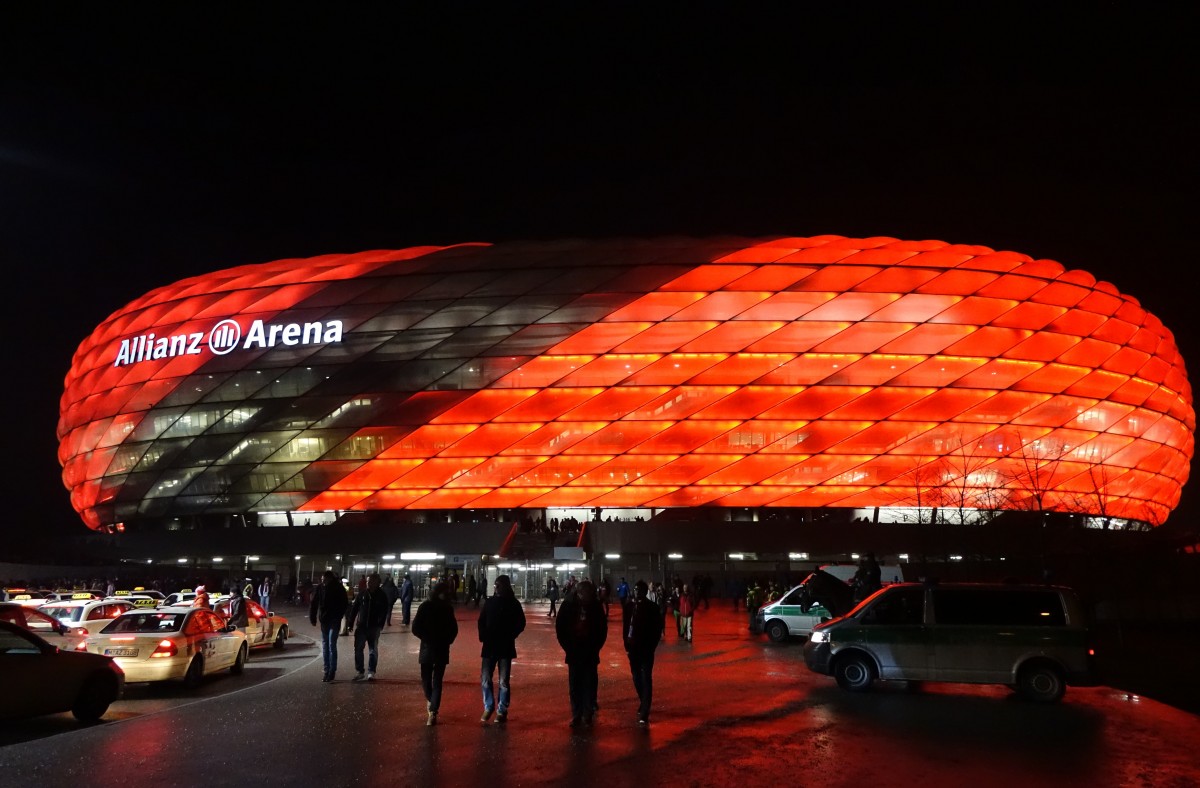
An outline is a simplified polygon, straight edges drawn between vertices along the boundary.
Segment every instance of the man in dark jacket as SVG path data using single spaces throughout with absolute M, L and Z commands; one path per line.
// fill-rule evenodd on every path
M 427 702 L 427 725 L 436 726 L 441 697 L 443 676 L 450 657 L 450 646 L 457 637 L 458 629 L 454 609 L 450 601 L 450 587 L 445 581 L 439 581 L 432 590 L 430 598 L 419 606 L 412 624 L 412 632 L 421 642 L 418 658 L 421 671 L 422 686 Z
M 411 620 L 411 607 L 414 596 L 414 585 L 408 573 L 406 573 L 400 587 L 400 594 L 399 598 L 402 605 L 402 626 L 409 627 Z
M 354 634 L 354 657 L 356 673 L 353 681 L 374 680 L 378 662 L 378 641 L 391 605 L 381 586 L 379 573 L 372 573 L 368 579 L 366 590 L 356 596 L 350 613 L 350 629 Z M 364 675 L 364 645 L 369 650 L 369 657 Z
M 635 583 L 633 597 L 623 608 L 623 639 L 630 666 L 634 686 L 640 701 L 638 712 L 638 725 L 648 725 L 651 706 L 653 685 L 652 676 L 655 652 L 663 633 L 663 618 L 656 603 L 648 600 L 648 584 L 640 579 Z
M 594 584 L 588 579 L 577 584 L 576 591 L 565 599 L 556 619 L 556 633 L 559 644 L 563 648 L 568 669 L 569 691 L 571 711 L 570 727 L 590 726 L 597 706 L 598 668 L 600 651 L 607 638 L 607 621 L 602 604 L 598 600 Z
M 389 574 L 381 586 L 384 593 L 388 601 L 388 606 L 386 618 L 386 626 L 392 626 L 393 609 L 395 602 L 399 600 L 400 592 L 391 575 Z
M 241 590 L 235 584 L 231 589 L 228 610 L 228 620 L 238 628 L 245 631 L 248 625 L 248 616 L 244 597 Z
M 337 666 L 337 642 L 342 621 L 347 609 L 348 603 L 346 591 L 339 577 L 331 570 L 326 570 L 323 576 L 322 584 L 317 588 L 310 605 L 310 622 L 315 626 L 320 623 L 322 654 L 324 666 L 323 682 L 333 682 Z
M 478 634 L 482 647 L 481 683 L 484 709 L 480 722 L 487 722 L 495 710 L 497 723 L 506 723 L 510 700 L 510 681 L 512 660 L 516 657 L 515 640 L 524 630 L 526 621 L 522 606 L 516 598 L 508 575 L 499 575 L 495 582 L 495 593 L 485 601 L 478 619 Z M 494 695 L 493 674 L 498 672 L 499 696 Z

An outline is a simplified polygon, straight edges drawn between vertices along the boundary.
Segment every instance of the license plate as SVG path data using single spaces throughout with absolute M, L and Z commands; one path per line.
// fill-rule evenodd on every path
M 112 657 L 136 657 L 138 654 L 138 649 L 134 648 L 105 648 L 104 655 Z

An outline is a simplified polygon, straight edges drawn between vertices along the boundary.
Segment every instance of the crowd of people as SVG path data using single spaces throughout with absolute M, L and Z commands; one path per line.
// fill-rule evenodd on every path
M 333 570 L 326 571 L 313 592 L 309 608 L 310 624 L 319 628 L 323 665 L 322 682 L 334 682 L 338 667 L 338 637 L 353 633 L 354 681 L 374 681 L 379 665 L 378 644 L 381 631 L 390 624 L 395 601 L 402 601 L 402 622 L 420 642 L 418 657 L 428 725 L 437 725 L 442 696 L 443 679 L 459 629 L 455 608 L 458 575 L 435 578 L 429 595 L 409 618 L 413 584 L 407 573 L 395 593 L 385 588 L 392 578 L 382 579 L 378 573 L 363 576 L 357 586 L 349 589 Z M 562 589 L 560 607 L 556 580 L 548 581 L 556 637 L 567 665 L 571 728 L 592 726 L 597 705 L 599 656 L 608 638 L 611 603 L 600 591 L 610 583 L 570 577 Z M 663 637 L 668 611 L 674 611 L 679 640 L 691 643 L 696 597 L 688 584 L 678 582 L 669 593 L 661 585 L 639 580 L 631 587 L 623 577 L 615 590 L 620 606 L 622 639 L 639 702 L 637 723 L 648 726 L 652 702 L 654 653 Z M 512 662 L 517 656 L 516 641 L 527 625 L 524 609 L 507 574 L 496 577 L 491 596 L 479 590 L 466 596 L 466 603 L 478 606 L 477 631 L 480 649 L 481 722 L 507 723 L 511 697 Z

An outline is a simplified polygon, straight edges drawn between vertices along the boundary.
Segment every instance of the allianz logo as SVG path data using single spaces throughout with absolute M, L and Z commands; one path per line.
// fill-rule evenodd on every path
M 341 320 L 319 321 L 300 323 L 266 323 L 261 319 L 254 320 L 244 335 L 240 323 L 233 319 L 225 319 L 218 323 L 206 334 L 202 332 L 182 333 L 161 337 L 149 333 L 121 340 L 114 366 L 123 366 L 145 361 L 200 354 L 207 349 L 216 355 L 224 355 L 238 349 L 267 349 L 278 345 L 293 346 L 338 343 L 343 339 L 343 325 Z

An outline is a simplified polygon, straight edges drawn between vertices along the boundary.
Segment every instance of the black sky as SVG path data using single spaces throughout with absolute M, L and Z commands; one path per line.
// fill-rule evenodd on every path
M 1198 357 L 1194 263 L 1200 126 L 1196 13 L 1190 4 L 1112 3 L 894 4 L 835 3 L 641 4 L 444 4 L 425 12 L 216 7 L 164 14 L 107 6 L 84 12 L 65 6 L 0 9 L 0 250 L 9 291 L 5 315 L 9 521 L 81 528 L 58 478 L 55 427 L 61 383 L 76 345 L 108 314 L 154 287 L 221 268 L 288 257 L 466 241 L 660 235 L 878 235 L 988 245 L 1084 268 L 1138 298 L 1173 330 L 1187 360 Z M 1176 518 L 1191 518 L 1189 493 Z

